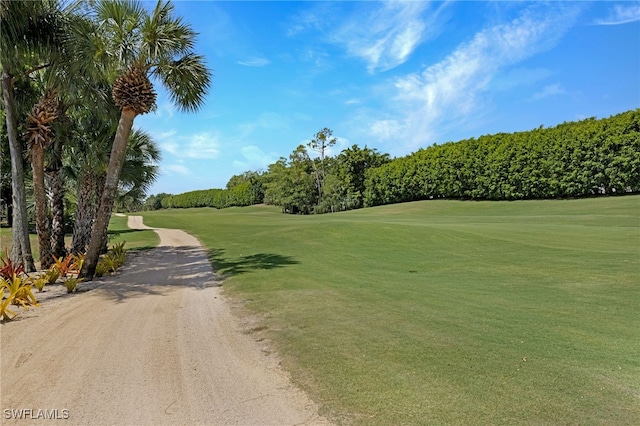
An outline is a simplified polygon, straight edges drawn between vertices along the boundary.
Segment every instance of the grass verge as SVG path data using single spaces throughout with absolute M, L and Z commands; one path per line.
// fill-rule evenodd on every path
M 125 248 L 128 250 L 135 249 L 141 250 L 156 247 L 159 243 L 159 239 L 156 233 L 152 230 L 135 230 L 127 228 L 127 217 L 119 216 L 113 216 L 109 224 L 108 239 L 109 246 L 126 240 Z M 3 227 L 0 230 L 0 252 L 4 254 L 6 248 L 10 253 L 12 241 L 12 229 Z M 39 250 L 37 234 L 30 234 L 30 243 L 35 261 L 39 261 Z M 71 245 L 71 235 L 66 235 L 65 243 L 68 249 Z
M 640 278 L 640 196 L 559 201 L 488 202 L 430 201 L 388 206 L 321 216 L 287 216 L 270 207 L 177 210 L 144 213 L 146 225 L 180 228 L 197 236 L 209 249 L 213 266 L 228 277 L 225 286 L 227 293 L 246 302 L 244 306 L 261 315 L 260 329 L 266 329 L 295 380 L 310 392 L 337 422 L 373 425 L 410 424 L 635 424 L 640 416 L 639 302 Z
M 159 236 L 152 230 L 139 230 L 127 228 L 127 216 L 118 216 L 114 215 L 110 220 L 108 234 L 108 245 L 111 246 L 125 241 L 125 250 L 144 250 L 156 247 L 159 243 Z

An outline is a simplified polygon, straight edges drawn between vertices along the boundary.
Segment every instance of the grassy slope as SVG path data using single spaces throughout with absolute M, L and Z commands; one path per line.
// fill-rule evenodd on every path
M 640 196 L 562 201 L 494 202 L 427 201 L 320 216 L 287 216 L 270 207 L 162 211 L 145 214 L 145 223 L 152 226 L 179 227 L 197 235 L 211 250 L 211 258 L 218 271 L 228 274 L 227 292 L 247 301 L 246 306 L 262 315 L 262 321 L 296 380 L 318 397 L 338 420 L 367 424 L 445 423 L 450 424 L 525 423 L 634 424 L 640 416 L 639 296 L 640 282 Z

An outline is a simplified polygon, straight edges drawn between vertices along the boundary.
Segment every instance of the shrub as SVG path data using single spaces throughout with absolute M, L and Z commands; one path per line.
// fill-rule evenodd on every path
M 113 245 L 107 254 L 103 255 L 100 259 L 97 265 L 95 275 L 99 277 L 108 274 L 115 273 L 117 269 L 125 263 L 126 259 L 126 250 L 124 249 L 125 241 Z
M 85 254 L 84 254 L 79 253 L 75 255 L 71 255 L 72 257 L 72 265 L 71 267 L 74 273 L 78 274 L 82 268 L 85 258 Z
M 84 280 L 82 278 L 74 277 L 68 277 L 64 282 L 65 285 L 68 293 L 74 292 L 77 288 L 77 284 L 78 284 Z
M 0 280 L 0 289 L 2 289 L 2 301 L 0 305 L 0 315 L 3 320 L 12 320 L 17 314 L 9 309 L 9 305 L 21 306 L 26 309 L 30 306 L 37 306 L 38 304 L 37 300 L 31 290 L 34 281 L 29 277 L 25 276 L 20 276 L 15 274 L 9 279 L 3 277 Z
M 48 281 L 45 275 L 42 275 L 35 279 L 34 279 L 33 283 L 39 292 L 42 292 L 44 288 L 44 287 L 48 282 Z
M 105 263 L 104 259 L 104 255 L 99 261 L 96 267 L 95 276 L 100 277 L 105 275 L 110 272 L 107 266 L 109 266 Z
M 59 258 L 54 255 L 54 260 L 55 262 L 52 268 L 56 268 L 60 274 L 61 277 L 66 277 L 71 273 L 75 272 L 74 267 L 74 258 L 72 255 L 68 255 L 63 258 Z
M 52 267 L 44 273 L 43 277 L 46 279 L 46 283 L 48 284 L 52 284 L 56 282 L 60 276 L 60 273 L 54 264 Z
M 25 272 L 24 265 L 23 263 L 15 264 L 11 259 L 8 253 L 8 249 L 5 249 L 5 256 L 0 256 L 0 260 L 2 264 L 0 266 L 0 277 L 6 279 L 12 279 L 14 275 L 17 276 Z

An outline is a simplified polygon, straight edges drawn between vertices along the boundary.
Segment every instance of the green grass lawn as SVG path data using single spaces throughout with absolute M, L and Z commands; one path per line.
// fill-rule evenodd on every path
M 159 239 L 156 233 L 151 230 L 132 230 L 127 227 L 127 217 L 113 216 L 109 226 L 108 241 L 109 246 L 125 241 L 125 249 L 146 249 L 157 246 Z M 10 254 L 12 238 L 12 232 L 11 228 L 0 228 L 0 252 L 4 255 L 6 249 Z M 39 250 L 37 234 L 30 234 L 30 242 L 34 258 L 37 262 L 39 259 Z M 65 244 L 68 250 L 71 245 L 71 234 L 65 237 Z
M 151 226 L 181 228 L 198 236 L 210 250 L 210 257 L 218 272 L 228 275 L 224 290 L 262 318 L 255 329 L 266 330 L 295 380 L 323 404 L 323 411 L 339 422 L 362 424 L 637 424 L 640 414 L 640 196 L 560 201 L 489 202 L 426 201 L 319 216 L 288 216 L 271 207 L 176 210 L 145 213 L 145 223 Z
M 108 243 L 109 247 L 117 243 L 125 242 L 125 249 L 130 250 L 143 250 L 155 247 L 159 244 L 159 238 L 153 230 L 135 230 L 127 227 L 127 216 L 114 216 L 110 219 L 108 234 Z

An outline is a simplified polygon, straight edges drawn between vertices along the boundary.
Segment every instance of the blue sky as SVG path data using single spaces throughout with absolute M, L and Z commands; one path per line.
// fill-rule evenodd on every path
M 286 157 L 300 144 L 308 142 L 319 129 L 329 127 L 338 139 L 333 155 L 354 144 L 372 148 L 400 157 L 430 145 L 501 132 L 521 131 L 591 117 L 601 118 L 640 107 L 640 2 L 477 2 L 423 2 L 326 1 L 322 2 L 250 2 L 176 1 L 176 11 L 199 33 L 196 50 L 205 56 L 215 78 L 203 108 L 198 113 L 181 113 L 173 107 L 162 88 L 158 86 L 158 109 L 153 113 L 138 117 L 134 125 L 149 132 L 161 148 L 160 176 L 149 194 L 164 192 L 175 194 L 197 189 L 224 188 L 231 175 L 263 169 L 281 157 Z

